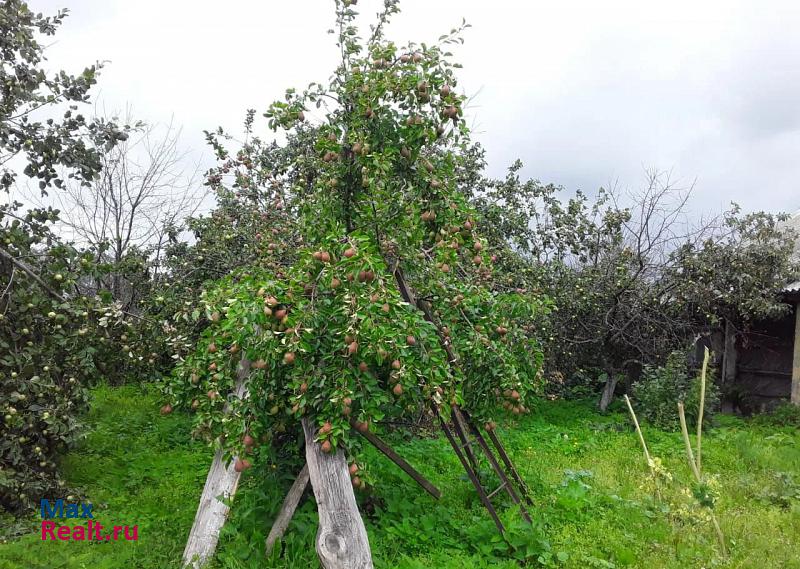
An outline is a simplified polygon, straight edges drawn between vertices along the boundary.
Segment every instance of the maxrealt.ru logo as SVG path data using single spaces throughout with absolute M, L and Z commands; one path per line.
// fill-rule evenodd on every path
M 62 499 L 58 499 L 51 503 L 46 499 L 41 499 L 40 512 L 42 519 L 42 540 L 65 541 L 73 540 L 78 541 L 90 540 L 99 541 L 117 541 L 121 534 L 124 539 L 130 541 L 138 541 L 138 524 L 131 527 L 114 525 L 111 533 L 100 534 L 104 527 L 101 523 L 95 522 L 92 512 L 93 507 L 92 503 L 72 503 L 66 502 Z M 84 525 L 59 525 L 54 521 L 49 520 L 46 518 L 73 519 L 80 519 L 87 520 Z

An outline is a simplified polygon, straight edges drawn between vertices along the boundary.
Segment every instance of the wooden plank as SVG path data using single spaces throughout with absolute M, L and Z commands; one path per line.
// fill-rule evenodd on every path
M 793 356 L 792 382 L 791 389 L 791 402 L 795 405 L 800 406 L 800 304 L 795 304 L 795 330 Z
M 283 536 L 300 502 L 309 481 L 309 473 L 308 466 L 306 463 L 293 483 L 273 524 L 270 532 L 266 540 L 266 556 L 270 555 L 274 546 Z
M 305 445 L 306 457 L 311 482 L 317 504 L 319 516 L 319 527 L 316 539 L 316 550 L 323 569 L 372 569 L 373 565 L 367 533 L 356 503 L 345 454 L 340 450 L 333 454 L 325 454 L 315 441 L 316 429 L 313 421 L 306 417 L 302 421 L 306 441 Z
M 226 466 L 223 451 L 219 449 L 214 456 L 200 500 L 194 522 L 189 535 L 183 555 L 183 567 L 190 566 L 194 569 L 199 569 L 213 556 L 219 539 L 219 533 L 227 518 L 230 509 L 227 503 L 235 496 L 241 473 L 234 470 L 235 458 Z M 247 397 L 246 381 L 249 374 L 250 362 L 243 356 L 237 371 L 237 382 L 234 389 L 234 395 L 239 398 Z M 229 411 L 226 405 L 225 412 Z
M 388 458 L 398 466 L 420 485 L 426 491 L 437 500 L 441 498 L 441 491 L 436 487 L 399 455 L 387 444 L 377 436 L 369 431 L 361 432 L 356 429 L 359 433 Z M 355 428 L 355 420 L 351 419 L 351 425 Z
M 738 374 L 746 374 L 744 373 L 760 376 L 765 376 L 779 378 L 785 378 L 789 379 L 793 377 L 793 373 L 776 370 L 770 370 L 747 367 L 748 366 L 737 366 Z
M 736 333 L 735 328 L 730 321 L 726 321 L 725 327 L 724 350 L 722 376 L 722 385 L 728 389 L 735 382 L 737 371 Z

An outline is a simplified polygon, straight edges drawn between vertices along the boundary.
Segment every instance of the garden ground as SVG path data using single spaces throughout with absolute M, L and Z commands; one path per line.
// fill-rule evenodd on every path
M 800 436 L 796 426 L 781 426 L 769 421 L 719 417 L 704 439 L 704 470 L 718 476 L 720 498 L 716 508 L 731 551 L 729 559 L 720 558 L 712 528 L 665 501 L 681 498 L 680 485 L 662 491 L 663 501 L 655 501 L 647 487 L 647 466 L 626 414 L 619 410 L 602 416 L 593 410 L 592 402 L 542 402 L 527 416 L 500 421 L 500 435 L 532 491 L 534 527 L 524 525 L 510 508 L 505 508 L 510 546 L 501 540 L 443 436 L 404 440 L 399 434 L 387 435 L 397 450 L 443 491 L 443 499 L 436 503 L 391 463 L 371 451 L 369 478 L 378 483 L 373 492 L 360 496 L 376 567 L 405 569 L 519 567 L 519 560 L 555 567 L 720 567 L 800 568 Z M 95 388 L 86 443 L 63 459 L 68 481 L 93 504 L 101 524 L 138 524 L 139 542 L 78 543 L 41 543 L 35 517 L 19 522 L 0 516 L 0 569 L 177 568 L 211 458 L 210 448 L 189 438 L 190 418 L 179 414 L 158 416 L 159 398 L 154 388 L 128 386 Z M 265 558 L 263 542 L 297 466 L 275 457 L 260 456 L 256 466 L 246 473 L 222 537 L 214 568 L 318 567 L 313 545 L 316 528 L 314 500 L 305 500 L 287 532 L 282 557 Z M 680 435 L 643 427 L 651 450 L 678 481 L 690 481 Z

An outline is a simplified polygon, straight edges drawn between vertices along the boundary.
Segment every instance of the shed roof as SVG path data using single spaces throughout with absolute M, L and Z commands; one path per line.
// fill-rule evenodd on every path
M 783 292 L 790 293 L 796 293 L 800 292 L 800 281 L 796 281 L 784 287 Z

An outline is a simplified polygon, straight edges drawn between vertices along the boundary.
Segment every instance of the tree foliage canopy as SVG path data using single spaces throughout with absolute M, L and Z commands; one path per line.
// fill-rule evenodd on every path
M 52 186 L 61 187 L 64 182 L 63 172 L 87 185 L 99 170 L 101 153 L 126 137 L 125 131 L 111 121 L 88 119 L 78 111 L 78 103 L 88 102 L 90 89 L 96 82 L 99 64 L 88 67 L 77 77 L 62 71 L 49 77 L 43 69 L 44 48 L 40 42 L 40 36 L 52 36 L 68 14 L 65 9 L 50 17 L 32 12 L 23 0 L 6 0 L 0 8 L 0 91 L 0 186 L 8 191 L 16 179 L 16 172 L 8 163 L 18 155 L 25 161 L 24 172 L 26 176 L 37 179 L 42 193 Z M 64 105 L 61 118 L 57 120 L 51 117 Z
M 224 194 L 240 200 L 276 223 L 265 235 L 272 246 L 263 247 L 265 271 L 250 266 L 207 288 L 197 315 L 210 321 L 196 353 L 184 359 L 168 389 L 174 403 L 198 408 L 198 427 L 212 437 L 223 436 L 234 449 L 245 435 L 275 437 L 306 415 L 313 416 L 320 426 L 318 438 L 326 451 L 350 442 L 351 418 L 362 428 L 389 418 L 402 418 L 434 404 L 446 414 L 451 403 L 459 403 L 487 422 L 500 401 L 516 413 L 525 411 L 526 400 L 536 388 L 542 356 L 537 342 L 520 323 L 547 309 L 542 298 L 498 282 L 492 269 L 492 255 L 479 230 L 483 222 L 457 186 L 458 168 L 469 140 L 449 47 L 460 41 L 460 28 L 442 37 L 435 45 L 396 45 L 384 37 L 384 28 L 398 4 L 389 1 L 367 39 L 360 38 L 352 3 L 337 2 L 337 45 L 342 59 L 329 85 L 313 83 L 304 91 L 291 90 L 265 112 L 272 129 L 287 129 L 291 155 L 284 168 L 264 175 L 264 165 L 277 162 L 262 153 L 256 160 L 246 148 L 233 158 L 219 145 L 222 166 L 209 179 Z M 233 398 L 234 370 L 242 350 L 254 364 L 248 382 L 249 398 Z M 296 239 L 297 249 L 285 251 L 288 233 Z M 223 417 L 225 403 L 233 406 L 233 415 Z M 268 145 L 269 152 L 276 156 L 281 150 Z
M 42 68 L 44 57 L 40 37 L 53 35 L 65 16 L 64 10 L 52 18 L 32 13 L 23 1 L 7 0 L 0 5 L 0 186 L 8 199 L 0 207 L 0 414 L 0 506 L 13 509 L 26 505 L 42 495 L 49 495 L 64 484 L 57 476 L 56 456 L 78 439 L 80 413 L 85 407 L 87 385 L 113 373 L 123 375 L 140 362 L 138 351 L 128 344 L 129 326 L 121 311 L 104 297 L 82 296 L 77 285 L 103 277 L 109 267 L 95 261 L 97 251 L 85 251 L 65 241 L 52 230 L 60 212 L 51 208 L 24 208 L 22 203 L 12 200 L 9 192 L 18 180 L 18 170 L 37 181 L 40 192 L 62 187 L 67 177 L 88 185 L 100 169 L 100 154 L 127 135 L 114 122 L 89 120 L 77 112 L 78 105 L 87 101 L 99 67 L 92 66 L 76 77 L 61 72 L 49 77 Z M 64 111 L 60 120 L 51 118 L 60 108 Z

